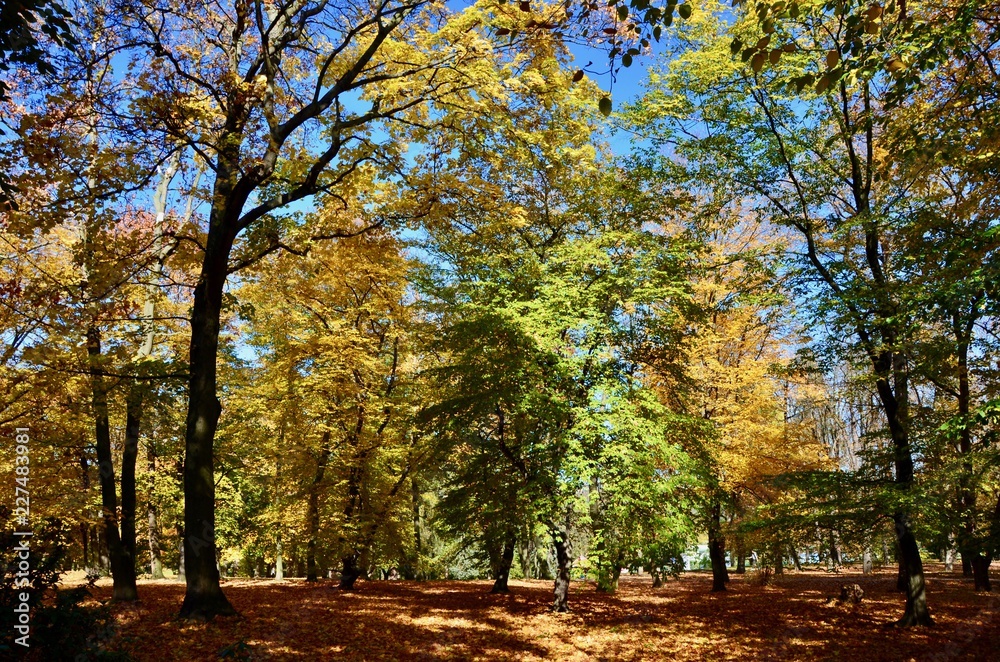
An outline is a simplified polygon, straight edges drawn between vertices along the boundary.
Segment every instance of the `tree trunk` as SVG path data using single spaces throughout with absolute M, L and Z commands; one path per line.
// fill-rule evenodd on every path
M 982 591 L 987 592 L 991 592 L 991 586 L 989 574 L 989 570 L 992 559 L 990 555 L 977 554 L 971 557 L 971 562 L 974 580 L 974 590 L 978 592 Z
M 342 568 L 340 580 L 338 588 L 342 590 L 353 590 L 355 582 L 361 574 L 358 564 L 358 558 L 356 554 L 348 554 L 343 557 L 342 562 Z
M 317 468 L 309 491 L 308 512 L 307 517 L 309 529 L 309 538 L 307 544 L 306 573 L 308 582 L 314 582 L 318 581 L 316 558 L 316 550 L 320 524 L 319 511 L 319 495 L 331 451 L 330 446 L 330 433 L 327 429 L 323 434 L 320 454 L 317 460 Z
M 569 612 L 568 599 L 570 580 L 570 553 L 567 535 L 565 531 L 553 531 L 553 542 L 557 565 L 557 571 L 554 586 L 554 599 L 553 610 L 557 612 Z
M 87 331 L 87 346 L 92 395 L 92 402 L 102 502 L 102 511 L 108 555 L 113 579 L 113 601 L 137 601 L 137 593 L 134 563 L 126 554 L 119 529 L 117 496 L 111 447 L 107 392 L 101 360 L 101 339 L 100 330 L 92 324 Z M 133 458 L 133 475 L 132 504 L 134 517 L 134 462 Z M 133 520 L 133 550 L 134 546 L 134 524 Z
M 794 546 L 790 545 L 789 548 L 794 567 L 796 571 L 802 571 L 801 563 L 798 552 Z
M 873 571 L 872 556 L 870 549 L 865 548 L 863 552 L 863 575 L 871 575 Z
M 717 501 L 713 506 L 712 512 L 709 522 L 709 539 L 708 546 L 713 575 L 713 581 L 712 592 L 726 591 L 726 584 L 729 580 L 725 559 L 725 541 L 721 531 L 721 504 Z
M 184 473 L 186 594 L 179 615 L 183 619 L 209 620 L 217 615 L 236 614 L 221 588 L 216 559 L 215 527 L 214 439 L 222 406 L 217 396 L 217 360 L 222 300 L 229 255 L 236 234 L 227 231 L 227 209 L 213 206 L 201 273 L 194 291 L 191 321 L 191 339 L 189 359 L 189 382 Z M 215 195 L 227 197 L 225 187 L 233 182 L 226 182 L 222 172 L 217 172 Z
M 514 536 L 510 535 L 505 539 L 502 553 L 495 574 L 495 581 L 490 593 L 509 593 L 508 582 L 511 567 L 513 562 L 516 540 Z
M 407 579 L 422 579 L 419 568 L 422 551 L 422 540 L 420 524 L 420 496 L 419 484 L 415 478 L 411 478 L 412 523 L 414 539 L 414 549 L 413 558 Z
M 900 545 L 901 558 L 905 567 L 908 580 L 906 608 L 904 615 L 896 624 L 900 626 L 933 625 L 927 604 L 925 584 L 922 565 L 918 547 L 905 515 L 898 513 L 893 517 Z
M 276 546 L 275 579 L 279 581 L 284 579 L 284 572 L 283 549 L 281 534 L 280 528 L 277 535 Z
M 155 498 L 156 461 L 155 449 L 151 438 L 147 444 L 147 466 L 150 479 L 150 489 L 147 501 L 147 535 L 149 544 L 151 573 L 153 579 L 164 579 L 163 575 L 160 542 L 160 534 L 157 509 Z
M 184 541 L 185 539 L 183 525 L 178 523 L 177 529 L 179 553 L 178 574 L 178 579 L 181 581 L 186 581 L 185 552 L 185 545 Z
M 90 570 L 89 537 L 89 526 L 85 523 L 81 523 L 80 526 L 82 550 L 82 554 L 83 566 L 85 570 Z
M 132 384 L 127 397 L 126 408 L 126 432 L 122 458 L 121 481 L 121 531 L 123 562 L 131 569 L 129 573 L 134 583 L 137 552 L 136 531 L 136 468 L 138 453 L 138 442 L 140 437 L 144 403 L 143 387 L 137 384 Z
M 901 553 L 897 553 L 897 572 L 896 591 L 904 593 L 908 591 L 909 585 L 909 580 L 906 566 Z
M 774 544 L 772 548 L 773 566 L 775 575 L 782 575 L 784 570 L 782 547 L 780 542 Z
M 971 555 L 966 552 L 962 551 L 960 554 L 962 566 L 962 572 L 964 577 L 972 577 L 973 573 Z
M 740 549 L 737 556 L 737 563 L 735 571 L 736 574 L 745 574 L 745 569 L 746 555 L 744 550 Z

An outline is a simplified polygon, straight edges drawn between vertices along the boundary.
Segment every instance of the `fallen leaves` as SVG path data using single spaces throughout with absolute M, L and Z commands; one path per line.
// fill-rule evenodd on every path
M 550 613 L 551 583 L 546 581 L 511 581 L 512 595 L 489 595 L 490 582 L 359 582 L 356 592 L 339 592 L 329 582 L 311 586 L 302 581 L 232 580 L 223 587 L 241 617 L 220 618 L 210 624 L 190 624 L 173 620 L 183 597 L 183 585 L 167 582 L 140 582 L 140 605 L 114 607 L 121 629 L 118 643 L 138 660 L 218 660 L 220 651 L 227 647 L 255 660 L 721 660 L 925 660 L 940 654 L 951 660 L 992 660 L 992 639 L 1000 636 L 1000 599 L 975 593 L 959 575 L 929 572 L 929 594 L 936 627 L 889 631 L 883 626 L 900 615 L 903 599 L 894 589 L 894 574 L 887 571 L 875 576 L 808 571 L 783 575 L 776 586 L 762 587 L 735 574 L 726 594 L 710 594 L 710 576 L 694 572 L 654 590 L 648 578 L 624 577 L 617 595 L 598 594 L 590 584 L 574 583 L 570 614 Z M 865 598 L 860 606 L 836 610 L 825 609 L 825 599 L 848 580 L 863 587 Z M 94 593 L 100 599 L 110 598 L 110 586 L 99 584 Z

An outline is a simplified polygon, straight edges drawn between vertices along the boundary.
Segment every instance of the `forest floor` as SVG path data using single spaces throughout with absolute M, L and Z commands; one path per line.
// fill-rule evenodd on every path
M 654 590 L 648 577 L 623 576 L 620 589 L 614 596 L 596 593 L 593 583 L 572 583 L 569 614 L 550 613 L 552 582 L 511 580 L 511 595 L 490 595 L 488 581 L 359 581 L 354 592 L 337 591 L 331 582 L 310 585 L 301 580 L 224 580 L 224 590 L 241 617 L 220 618 L 206 625 L 174 621 L 183 597 L 183 585 L 170 581 L 140 580 L 140 604 L 113 607 L 120 628 L 117 647 L 143 662 L 220 660 L 220 651 L 230 648 L 224 659 L 308 661 L 319 660 L 735 660 L 901 660 L 905 661 L 1000 660 L 1000 596 L 973 593 L 971 581 L 929 563 L 928 592 L 935 627 L 898 630 L 884 626 L 901 615 L 904 599 L 894 590 L 894 574 L 887 571 L 867 577 L 847 569 L 836 575 L 822 570 L 788 571 L 771 585 L 762 587 L 754 574 L 733 575 L 727 593 L 711 594 L 709 573 L 689 573 Z M 827 598 L 837 595 L 842 584 L 859 583 L 866 592 L 862 604 L 854 607 L 827 606 Z M 110 598 L 110 581 L 101 580 L 92 592 L 96 600 Z

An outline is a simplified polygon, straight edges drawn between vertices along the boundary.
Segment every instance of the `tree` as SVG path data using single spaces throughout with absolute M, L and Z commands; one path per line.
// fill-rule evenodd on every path
M 153 92 L 142 102 L 157 110 L 168 135 L 204 156 L 213 176 L 200 276 L 193 297 L 185 471 L 185 551 L 187 591 L 180 615 L 189 618 L 206 618 L 233 611 L 220 588 L 216 563 L 213 446 L 221 408 L 217 392 L 217 360 L 224 289 L 229 275 L 275 251 L 306 252 L 306 241 L 358 235 L 386 223 L 388 218 L 354 203 L 350 192 L 354 176 L 368 164 L 383 164 L 392 172 L 395 146 L 376 144 L 369 132 L 373 126 L 425 101 L 466 89 L 468 80 L 450 73 L 464 61 L 477 61 L 488 49 L 488 43 L 468 27 L 476 20 L 471 11 L 433 32 L 427 26 L 437 24 L 436 8 L 422 0 L 376 3 L 357 16 L 340 7 L 294 2 L 276 6 L 257 1 L 240 1 L 227 13 L 218 13 L 213 5 L 197 3 L 171 13 L 154 4 L 141 3 L 127 12 L 122 20 L 132 29 L 135 43 L 149 46 L 143 64 L 145 82 Z M 290 216 L 275 216 L 293 202 L 314 197 L 343 201 L 342 215 L 321 217 L 322 227 L 298 228 Z M 304 138 L 318 137 L 325 145 L 315 153 L 298 147 Z M 215 45 L 202 58 L 189 58 L 191 45 Z M 322 35 L 323 50 L 317 62 L 312 43 Z

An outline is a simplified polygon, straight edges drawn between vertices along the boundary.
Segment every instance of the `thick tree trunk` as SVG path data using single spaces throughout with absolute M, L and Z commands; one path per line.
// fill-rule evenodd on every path
M 506 538 L 504 542 L 503 549 L 495 574 L 495 581 L 490 593 L 509 593 L 508 582 L 510 571 L 513 562 L 516 540 L 512 535 Z
M 782 575 L 784 571 L 782 545 L 779 543 L 775 543 L 772 548 L 773 566 L 775 576 L 776 575 Z
M 353 590 L 355 582 L 361 575 L 361 571 L 358 564 L 358 558 L 356 554 L 350 554 L 344 556 L 342 560 L 342 567 L 340 580 L 338 588 L 342 590 Z
M 901 553 L 897 553 L 897 568 L 896 591 L 906 593 L 909 586 L 909 579 L 906 566 Z
M 963 551 L 960 553 L 962 568 L 962 572 L 964 577 L 973 577 L 973 572 L 971 555 Z
M 721 531 L 721 503 L 715 502 L 709 522 L 708 539 L 709 554 L 713 575 L 713 581 L 712 592 L 725 591 L 729 579 L 725 559 L 725 541 Z
M 971 562 L 974 580 L 974 590 L 977 592 L 982 591 L 987 592 L 991 592 L 991 586 L 989 574 L 989 570 L 992 559 L 990 555 L 977 554 L 971 557 Z
M 185 534 L 186 594 L 179 614 L 182 619 L 209 620 L 217 615 L 236 614 L 220 588 L 215 539 L 214 439 L 222 407 L 217 396 L 217 360 L 222 300 L 229 254 L 235 236 L 216 226 L 209 234 L 200 277 L 194 292 L 191 322 L 191 331 L 188 406 L 184 468 Z M 213 208 L 209 224 L 225 227 L 224 211 Z M 217 172 L 216 195 L 222 195 L 222 174 Z
M 557 612 L 569 612 L 568 600 L 570 581 L 570 553 L 567 535 L 565 531 L 554 531 L 553 536 L 553 544 L 556 558 L 557 568 L 554 586 L 554 599 L 553 610 Z
M 897 535 L 900 545 L 901 558 L 905 567 L 908 580 L 906 608 L 904 615 L 896 624 L 900 626 L 933 625 L 927 604 L 926 593 L 922 564 L 918 547 L 905 515 L 897 513 L 894 518 Z
M 134 563 L 126 554 L 119 529 L 117 496 L 111 446 L 107 388 L 101 363 L 101 331 L 95 326 L 90 326 L 87 331 L 87 343 L 96 444 L 102 500 L 102 513 L 109 561 L 113 579 L 113 601 L 137 601 L 137 593 Z M 134 515 L 134 462 L 133 458 L 133 511 Z M 133 550 L 134 546 L 134 524 L 133 520 Z
M 331 451 L 330 446 L 330 433 L 327 429 L 323 434 L 320 454 L 317 460 L 317 468 L 309 492 L 308 511 L 307 516 L 309 531 L 309 536 L 307 544 L 306 573 L 308 582 L 318 582 L 318 576 L 316 558 L 316 552 L 320 521 L 319 514 L 319 501 L 320 491 Z
M 740 549 L 738 553 L 737 559 L 737 563 L 735 571 L 736 574 L 745 574 L 745 569 L 746 555 L 744 550 Z

